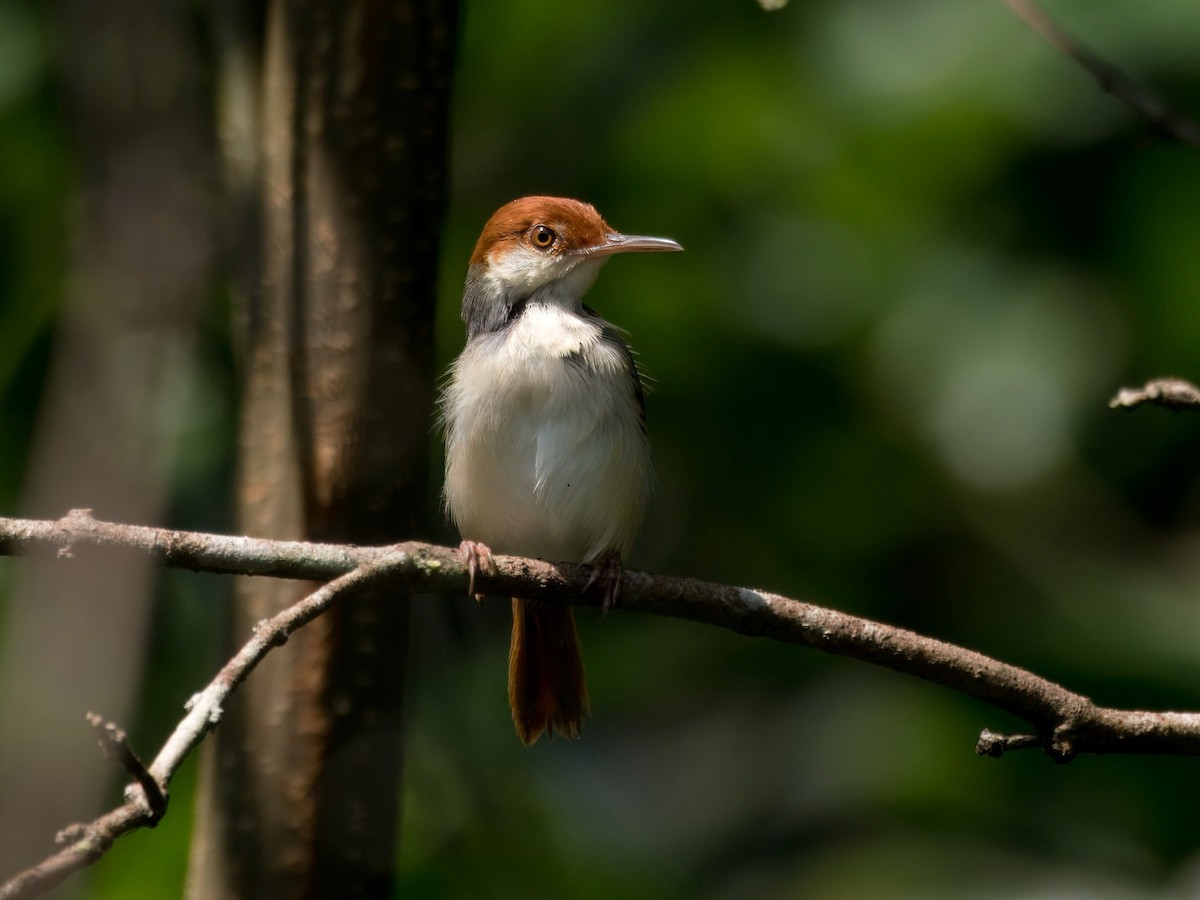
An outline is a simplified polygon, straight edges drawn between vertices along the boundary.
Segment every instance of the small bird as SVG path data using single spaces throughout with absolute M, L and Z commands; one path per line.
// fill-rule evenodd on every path
M 591 205 L 572 199 L 535 196 L 514 200 L 497 210 L 483 229 L 470 260 L 461 308 L 468 342 L 452 366 L 440 406 L 446 439 L 445 507 L 459 529 L 472 580 L 480 565 L 489 565 L 492 552 L 595 565 L 606 586 L 605 607 L 612 606 L 620 586 L 621 560 L 628 554 L 641 519 L 652 477 L 641 380 L 633 355 L 614 327 L 581 302 L 607 258 L 619 253 L 683 250 L 680 244 L 667 238 L 625 235 L 613 231 Z M 517 735 L 528 746 L 544 732 L 576 738 L 590 709 L 578 636 L 570 605 L 514 598 L 508 681 L 509 700 Z

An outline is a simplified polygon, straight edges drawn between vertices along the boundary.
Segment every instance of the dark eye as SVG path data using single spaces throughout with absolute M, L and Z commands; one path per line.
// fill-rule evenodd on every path
M 555 232 L 550 228 L 544 225 L 539 224 L 532 228 L 530 233 L 533 244 L 540 249 L 547 249 L 553 245 L 557 236 Z

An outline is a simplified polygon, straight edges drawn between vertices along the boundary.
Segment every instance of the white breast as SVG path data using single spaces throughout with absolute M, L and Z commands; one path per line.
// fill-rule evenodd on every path
M 442 403 L 447 435 L 446 505 L 464 538 L 484 542 L 497 552 L 568 561 L 592 561 L 611 548 L 627 556 L 642 513 L 651 477 L 649 454 L 631 374 L 621 348 L 602 338 L 603 323 L 555 304 L 530 304 L 514 323 L 502 331 L 480 336 L 470 342 L 454 365 Z

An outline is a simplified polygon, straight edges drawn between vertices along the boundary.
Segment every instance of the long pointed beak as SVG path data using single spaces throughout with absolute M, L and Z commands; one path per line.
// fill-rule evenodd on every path
M 579 255 L 591 258 L 629 252 L 663 252 L 680 251 L 684 249 L 681 244 L 669 238 L 611 233 L 606 235 L 600 244 L 576 251 Z

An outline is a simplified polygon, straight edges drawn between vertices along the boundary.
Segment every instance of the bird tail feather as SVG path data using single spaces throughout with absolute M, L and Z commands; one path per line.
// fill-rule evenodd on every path
M 525 745 L 532 745 L 544 731 L 552 737 L 555 732 L 568 739 L 578 738 L 590 707 L 579 640 L 571 607 L 567 604 L 514 598 L 512 602 L 513 624 L 510 647 L 508 688 L 510 705 L 516 732 Z

